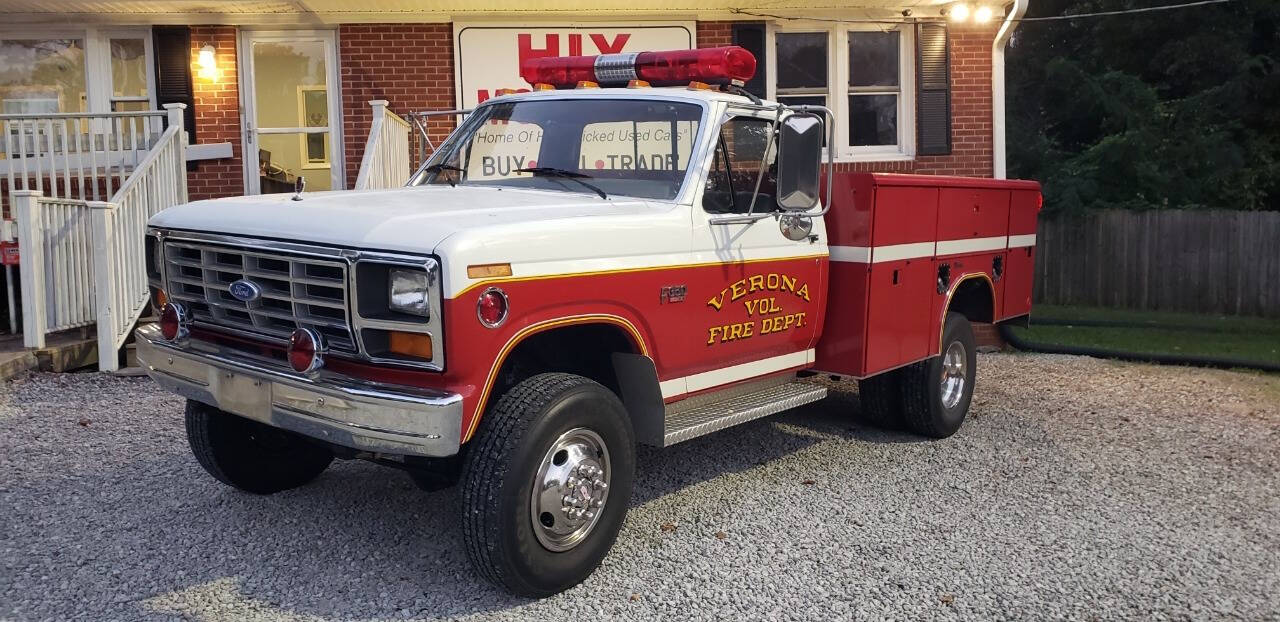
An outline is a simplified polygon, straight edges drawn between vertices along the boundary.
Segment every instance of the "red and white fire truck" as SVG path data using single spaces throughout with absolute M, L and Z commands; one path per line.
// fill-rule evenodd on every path
M 862 407 L 881 421 L 938 439 L 957 432 L 976 384 L 973 322 L 1002 323 L 1029 315 L 1039 185 L 1025 181 L 836 172 L 822 145 L 832 142 L 828 111 L 814 106 L 789 107 L 751 97 L 737 87 L 754 73 L 755 59 L 743 49 L 733 48 L 537 59 L 521 68 L 534 89 L 493 98 L 474 109 L 403 189 L 254 196 L 191 203 L 166 210 L 150 221 L 147 267 L 162 319 L 138 332 L 138 356 L 157 383 L 187 398 L 186 431 L 196 459 L 215 479 L 260 495 L 304 485 L 337 458 L 362 458 L 407 470 L 425 488 L 459 483 L 465 548 L 479 574 L 519 595 L 548 595 L 573 586 L 590 574 L 611 547 L 625 515 L 635 476 L 635 444 L 666 446 L 821 399 L 827 386 L 804 381 L 811 374 L 859 380 Z

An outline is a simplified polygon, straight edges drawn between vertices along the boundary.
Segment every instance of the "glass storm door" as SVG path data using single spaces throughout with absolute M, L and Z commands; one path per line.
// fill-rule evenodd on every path
M 307 32 L 292 31 L 272 33 L 245 32 L 242 41 L 242 56 L 245 60 L 246 78 L 241 81 L 246 105 L 245 140 L 246 191 L 250 194 L 292 192 L 296 178 L 305 177 L 307 190 L 343 189 L 336 70 L 335 36 L 329 31 Z

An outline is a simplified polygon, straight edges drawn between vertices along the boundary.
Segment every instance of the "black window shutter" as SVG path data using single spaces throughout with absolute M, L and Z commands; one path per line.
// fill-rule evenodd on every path
M 946 25 L 938 23 L 918 23 L 916 33 L 918 64 L 917 89 L 917 150 L 920 155 L 950 155 L 952 148 L 951 115 L 951 99 L 949 75 L 949 45 Z
M 761 23 L 734 23 L 732 27 L 732 40 L 734 44 L 744 48 L 755 56 L 757 62 L 755 76 L 745 84 L 745 90 L 761 98 L 766 98 L 766 73 L 767 69 L 766 56 L 765 25 Z
M 153 47 L 155 58 L 156 97 L 158 106 L 171 103 L 183 103 L 187 106 L 184 116 L 184 125 L 189 137 L 189 144 L 196 144 L 195 108 L 190 63 L 191 37 L 190 28 L 185 26 L 155 26 L 153 30 Z

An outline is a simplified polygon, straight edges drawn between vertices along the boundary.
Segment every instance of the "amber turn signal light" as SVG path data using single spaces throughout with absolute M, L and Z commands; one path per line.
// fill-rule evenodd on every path
M 481 278 L 508 277 L 512 275 L 511 265 L 508 263 L 497 263 L 493 264 L 470 265 L 467 269 L 468 278 L 477 279 Z
M 433 359 L 433 345 L 431 336 L 427 334 L 390 331 L 388 334 L 389 338 L 388 349 L 392 353 L 429 360 Z

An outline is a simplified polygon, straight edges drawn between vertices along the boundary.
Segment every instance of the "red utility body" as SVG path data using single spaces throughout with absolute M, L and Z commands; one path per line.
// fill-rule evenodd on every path
M 978 314 L 978 321 L 999 322 L 1030 313 L 1036 226 L 1040 202 L 1040 184 L 1030 181 L 871 173 L 836 173 L 826 224 L 831 255 L 827 312 L 823 333 L 816 347 L 816 369 L 862 378 L 939 354 L 940 326 L 951 301 L 963 287 L 967 311 Z

